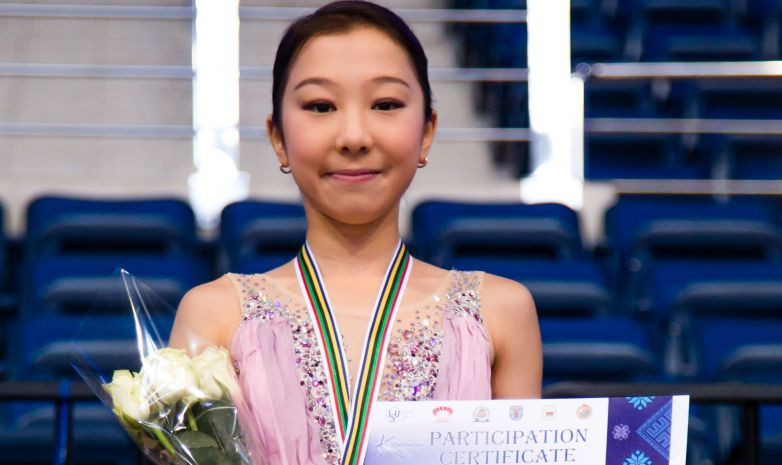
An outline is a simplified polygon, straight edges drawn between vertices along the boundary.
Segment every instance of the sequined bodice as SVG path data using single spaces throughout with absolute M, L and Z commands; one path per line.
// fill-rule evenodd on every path
M 443 325 L 444 318 L 468 318 L 481 327 L 482 319 L 478 292 L 482 276 L 480 272 L 454 271 L 448 274 L 446 285 L 426 301 L 399 310 L 393 329 L 393 336 L 389 343 L 378 399 L 389 401 L 429 400 L 433 397 L 439 375 L 444 336 Z M 335 425 L 329 402 L 326 375 L 322 358 L 304 300 L 279 287 L 273 279 L 263 274 L 250 275 L 230 274 L 231 278 L 241 295 L 242 313 L 242 324 L 266 324 L 281 319 L 288 324 L 293 341 L 293 358 L 300 387 L 304 390 L 308 413 L 320 427 L 320 442 L 324 451 L 326 463 L 339 463 Z

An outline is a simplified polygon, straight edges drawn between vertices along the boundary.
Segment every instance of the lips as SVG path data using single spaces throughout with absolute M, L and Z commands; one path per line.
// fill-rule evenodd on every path
M 380 171 L 368 169 L 347 169 L 345 170 L 340 170 L 328 173 L 331 178 L 342 182 L 355 183 L 364 182 L 372 179 L 378 175 Z

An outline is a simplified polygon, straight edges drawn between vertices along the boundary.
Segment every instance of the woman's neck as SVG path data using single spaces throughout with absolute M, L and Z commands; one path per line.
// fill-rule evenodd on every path
M 400 239 L 398 227 L 398 206 L 375 222 L 358 225 L 345 224 L 316 213 L 308 216 L 307 243 L 315 256 L 319 267 L 325 275 L 350 277 L 359 272 L 366 275 L 383 275 Z

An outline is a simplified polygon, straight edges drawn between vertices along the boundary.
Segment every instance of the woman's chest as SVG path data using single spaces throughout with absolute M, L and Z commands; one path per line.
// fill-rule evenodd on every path
M 431 398 L 439 371 L 444 334 L 443 323 L 448 305 L 439 305 L 443 299 L 437 297 L 430 303 L 397 311 L 382 330 L 372 331 L 378 326 L 376 319 L 335 315 L 332 328 L 312 314 L 306 306 L 283 301 L 262 293 L 253 293 L 243 301 L 243 320 L 236 332 L 252 329 L 259 338 L 274 339 L 272 346 L 291 348 L 290 359 L 299 374 L 300 383 L 316 400 L 329 396 L 330 385 L 336 382 L 345 382 L 351 396 L 355 392 L 356 384 L 373 378 L 378 400 L 423 400 Z M 266 367 L 255 366 L 241 368 L 257 370 Z M 333 343 L 329 344 L 330 332 L 334 334 Z M 337 379 L 343 372 L 345 377 Z M 286 354 L 279 354 L 283 360 Z

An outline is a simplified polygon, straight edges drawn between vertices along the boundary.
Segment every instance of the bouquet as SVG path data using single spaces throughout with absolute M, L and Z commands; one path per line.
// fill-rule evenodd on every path
M 72 365 L 103 402 L 110 407 L 121 424 L 133 440 L 152 461 L 161 465 L 237 465 L 253 463 L 247 441 L 240 426 L 237 406 L 241 393 L 228 351 L 222 347 L 209 347 L 195 357 L 190 357 L 184 350 L 164 347 L 156 323 L 172 321 L 173 310 L 147 287 L 142 285 L 124 269 L 119 273 L 130 315 L 116 314 L 116 318 L 126 320 L 134 329 L 136 341 L 118 340 L 95 343 L 76 342 Z M 110 359 L 127 361 L 136 358 L 137 372 L 130 367 L 115 367 L 110 379 L 107 374 Z M 134 353 L 118 356 L 122 347 Z M 106 315 L 95 319 L 105 326 Z M 89 316 L 84 322 L 87 327 L 90 323 Z

